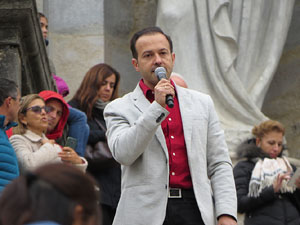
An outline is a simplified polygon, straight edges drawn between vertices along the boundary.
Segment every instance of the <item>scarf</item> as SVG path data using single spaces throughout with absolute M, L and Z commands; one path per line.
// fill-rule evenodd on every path
M 263 160 L 259 159 L 254 168 L 252 172 L 252 173 L 249 186 L 249 191 L 248 196 L 251 197 L 258 197 L 262 191 L 265 187 L 268 187 L 273 185 L 274 179 L 276 179 L 278 174 L 289 172 L 293 172 L 293 170 L 290 164 L 284 155 L 283 157 L 277 157 L 276 159 L 264 158 Z M 287 181 L 285 180 L 284 179 L 280 190 L 281 193 L 285 193 L 289 192 L 292 193 L 295 191 L 295 187 L 291 187 L 287 185 Z
M 98 109 L 104 110 L 104 109 L 109 102 L 110 104 L 110 101 L 104 102 L 100 99 L 99 99 L 95 102 L 94 107 Z

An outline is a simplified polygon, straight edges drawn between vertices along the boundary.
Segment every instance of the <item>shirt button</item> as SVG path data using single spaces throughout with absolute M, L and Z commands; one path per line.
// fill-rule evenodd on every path
M 173 153 L 173 157 L 174 156 L 177 154 Z
M 171 136 L 171 139 L 174 139 L 174 136 Z
M 167 120 L 172 121 L 172 119 L 170 118 Z
M 175 172 L 172 172 L 173 177 L 175 174 Z

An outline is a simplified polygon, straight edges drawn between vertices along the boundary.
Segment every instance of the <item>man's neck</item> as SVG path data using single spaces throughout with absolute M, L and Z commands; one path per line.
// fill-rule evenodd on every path
M 4 128 L 9 122 L 8 118 L 7 113 L 1 106 L 0 109 L 0 115 L 6 116 L 5 117 L 5 119 L 3 124 Z

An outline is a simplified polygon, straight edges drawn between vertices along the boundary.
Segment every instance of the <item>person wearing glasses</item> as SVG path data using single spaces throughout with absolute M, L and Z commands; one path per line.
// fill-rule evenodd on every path
M 13 148 L 8 139 L 6 134 L 6 130 L 12 127 L 18 125 L 14 122 L 17 118 L 17 113 L 19 109 L 20 94 L 17 86 L 15 82 L 11 80 L 5 78 L 1 78 L 0 81 L 0 159 L 1 157 L 0 166 L 0 193 L 6 185 L 14 179 L 19 176 L 19 170 L 17 158 Z
M 45 104 L 43 98 L 36 94 L 31 94 L 26 96 L 22 97 L 18 114 L 18 126 L 13 129 L 13 135 L 10 137 L 10 141 L 16 153 L 20 168 L 20 173 L 24 173 L 25 171 L 32 170 L 44 164 L 56 162 L 62 162 L 74 165 L 83 171 L 86 171 L 87 163 L 84 158 L 78 156 L 74 149 L 67 147 L 62 147 L 54 142 L 56 141 L 47 138 L 45 134 L 48 127 L 48 118 L 47 113 L 51 111 Z

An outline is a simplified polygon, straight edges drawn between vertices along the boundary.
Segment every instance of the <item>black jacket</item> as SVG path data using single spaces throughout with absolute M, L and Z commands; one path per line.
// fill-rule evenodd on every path
M 116 161 L 104 163 L 101 165 L 95 165 L 95 163 L 88 161 L 89 164 L 87 169 L 89 173 L 93 175 L 98 182 L 100 187 L 100 193 L 101 197 L 100 200 L 101 204 L 110 205 L 112 208 L 116 208 L 120 197 L 121 189 L 121 172 L 120 165 Z M 90 129 L 90 133 L 88 143 L 93 146 L 99 141 L 106 141 L 105 131 L 99 126 L 95 120 L 95 117 L 105 128 L 106 126 L 105 121 L 103 115 L 103 110 L 98 109 L 93 107 L 92 114 L 92 119 L 88 119 L 88 124 Z M 71 106 L 80 110 L 81 110 L 77 101 L 71 100 L 69 103 Z
M 262 151 L 262 150 L 255 145 L 255 139 L 248 140 L 238 147 L 237 152 L 239 158 L 247 158 L 243 161 L 238 162 L 233 171 L 237 190 L 238 208 L 238 213 L 245 213 L 245 218 L 244 225 L 300 225 L 300 192 L 298 188 L 294 193 L 275 193 L 272 186 L 265 188 L 257 198 L 253 197 L 248 197 L 248 192 L 251 175 L 258 158 L 268 157 Z

